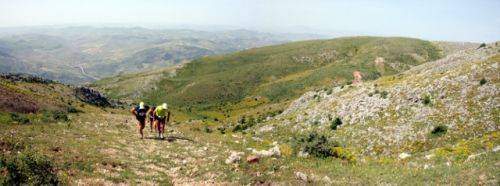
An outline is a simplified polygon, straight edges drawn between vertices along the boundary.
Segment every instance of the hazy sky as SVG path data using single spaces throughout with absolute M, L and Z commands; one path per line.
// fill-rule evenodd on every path
M 333 33 L 373 35 L 408 36 L 436 40 L 471 41 L 493 41 L 500 40 L 500 0 L 358 0 L 213 0 L 74 0 L 0 0 L 0 27 L 39 25 L 123 23 L 130 24 L 162 24 L 169 25 L 178 24 L 201 25 L 220 25 L 267 31 L 293 32 L 302 31 L 324 33 Z

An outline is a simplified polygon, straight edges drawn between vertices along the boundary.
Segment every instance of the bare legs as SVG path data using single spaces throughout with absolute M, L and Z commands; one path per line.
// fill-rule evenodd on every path
M 143 134 L 143 130 L 145 127 L 145 121 L 141 122 L 142 121 L 139 121 L 138 126 L 139 132 L 141 136 L 141 140 L 142 139 L 144 138 Z
M 154 120 L 153 119 L 149 119 L 150 127 L 150 131 L 153 132 L 153 127 L 154 129 L 153 125 L 154 127 Z
M 155 119 L 155 123 L 157 127 L 159 136 L 161 138 L 163 138 L 164 130 L 165 126 L 165 122 L 164 121 L 156 120 Z

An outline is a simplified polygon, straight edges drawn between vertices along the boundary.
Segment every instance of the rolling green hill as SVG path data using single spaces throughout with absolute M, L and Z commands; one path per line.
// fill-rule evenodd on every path
M 215 111 L 220 114 L 227 115 L 227 112 L 247 108 L 256 108 L 262 105 L 269 105 L 285 103 L 309 90 L 326 86 L 348 84 L 352 83 L 354 71 L 360 71 L 363 80 L 372 80 L 381 76 L 394 74 L 408 69 L 413 66 L 437 59 L 441 56 L 439 48 L 427 41 L 407 38 L 357 37 L 348 37 L 329 40 L 317 40 L 291 43 L 247 50 L 227 55 L 204 57 L 187 64 L 182 68 L 178 69 L 175 76 L 168 73 L 158 80 L 154 89 L 147 90 L 143 94 L 147 101 L 157 103 L 165 101 L 188 112 L 194 112 L 193 109 L 200 111 Z

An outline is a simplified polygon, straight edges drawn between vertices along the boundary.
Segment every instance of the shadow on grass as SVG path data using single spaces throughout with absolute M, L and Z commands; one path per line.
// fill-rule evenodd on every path
M 163 141 L 173 142 L 177 140 L 184 140 L 189 141 L 194 143 L 195 141 L 191 139 L 183 137 L 175 136 L 167 136 L 166 138 L 152 137 L 146 137 L 143 139 L 149 139 Z

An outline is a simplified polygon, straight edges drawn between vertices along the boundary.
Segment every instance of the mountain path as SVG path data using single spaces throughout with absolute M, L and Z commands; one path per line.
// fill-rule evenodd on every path
M 165 134 L 166 140 L 159 140 L 156 133 L 150 131 L 148 122 L 144 131 L 144 139 L 140 139 L 135 121 L 132 116 L 106 113 L 95 118 L 106 118 L 106 121 L 93 125 L 100 135 L 108 135 L 112 140 L 104 141 L 100 152 L 122 162 L 124 167 L 129 168 L 137 178 L 131 183 L 152 185 L 166 178 L 175 185 L 214 184 L 221 174 L 208 171 L 223 163 L 222 156 L 216 155 L 225 152 L 221 144 L 213 145 L 207 142 L 203 142 L 196 137 L 186 135 L 177 130 L 175 126 L 167 125 Z M 96 171 L 110 177 L 117 177 L 123 167 L 117 166 L 100 165 Z

